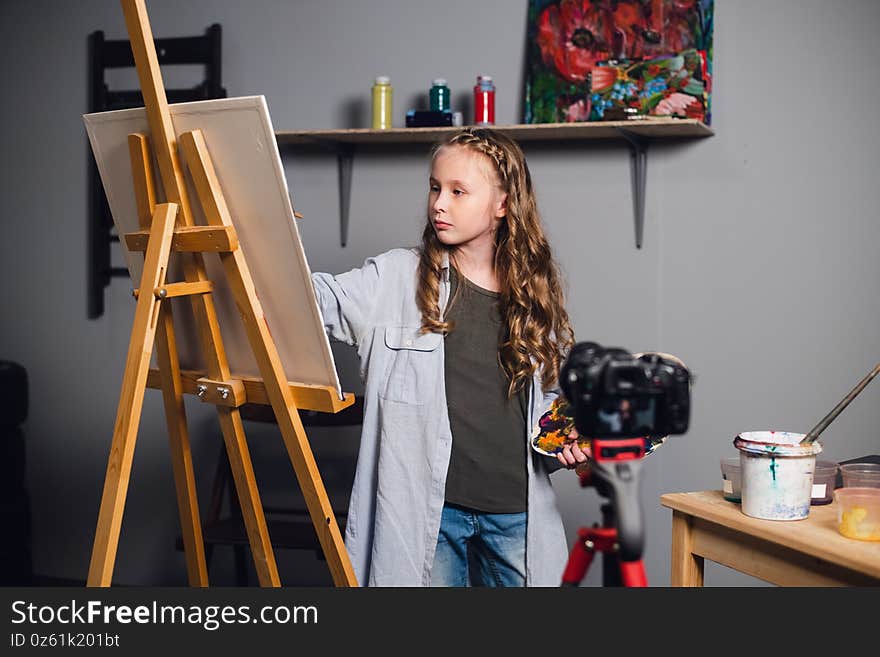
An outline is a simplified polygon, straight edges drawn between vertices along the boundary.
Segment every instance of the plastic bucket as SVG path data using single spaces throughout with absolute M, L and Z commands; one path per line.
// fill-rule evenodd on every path
M 733 441 L 740 453 L 742 483 L 741 498 L 741 508 L 744 514 L 755 518 L 786 521 L 805 519 L 809 514 L 816 457 L 823 449 L 818 442 L 807 445 L 799 445 L 805 434 L 777 431 L 753 431 L 739 434 Z

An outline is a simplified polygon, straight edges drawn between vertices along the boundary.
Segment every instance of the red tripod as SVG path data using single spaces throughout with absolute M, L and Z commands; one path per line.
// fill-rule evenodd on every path
M 582 487 L 594 486 L 599 494 L 609 500 L 601 508 L 604 523 L 588 528 L 579 528 L 577 539 L 572 547 L 562 578 L 562 586 L 578 586 L 585 576 L 597 551 L 603 553 L 603 586 L 644 587 L 648 585 L 641 557 L 644 543 L 644 537 L 638 495 L 638 476 L 645 450 L 645 438 L 619 440 L 593 439 L 592 444 L 592 462 L 589 468 L 578 472 Z

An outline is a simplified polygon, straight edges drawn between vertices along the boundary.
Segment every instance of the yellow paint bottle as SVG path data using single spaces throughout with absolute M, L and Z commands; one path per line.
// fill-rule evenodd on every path
M 372 87 L 372 129 L 377 130 L 383 130 L 392 128 L 392 101 L 393 89 L 390 83 L 390 78 L 386 76 L 377 76 Z

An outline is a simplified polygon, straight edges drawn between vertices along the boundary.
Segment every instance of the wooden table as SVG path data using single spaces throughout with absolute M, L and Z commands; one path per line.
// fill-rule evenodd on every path
M 796 521 L 777 521 L 756 519 L 745 515 L 738 504 L 724 500 L 721 490 L 665 494 L 660 497 L 661 504 L 673 510 L 671 586 L 702 586 L 705 558 L 780 586 L 880 586 L 880 543 L 845 538 L 837 530 L 837 504 L 812 506 L 807 519 Z

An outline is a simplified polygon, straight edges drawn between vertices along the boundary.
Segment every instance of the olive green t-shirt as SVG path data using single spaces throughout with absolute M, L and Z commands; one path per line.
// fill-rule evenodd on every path
M 500 365 L 497 348 L 503 330 L 498 305 L 500 295 L 477 286 L 450 267 L 451 304 L 445 318 L 454 321 L 454 328 L 445 338 L 445 380 L 450 422 L 453 439 L 451 456 L 446 482 L 445 498 L 446 502 L 480 511 L 494 513 L 517 513 L 527 510 L 527 475 L 525 465 L 526 394 L 524 390 L 507 399 L 509 380 Z

